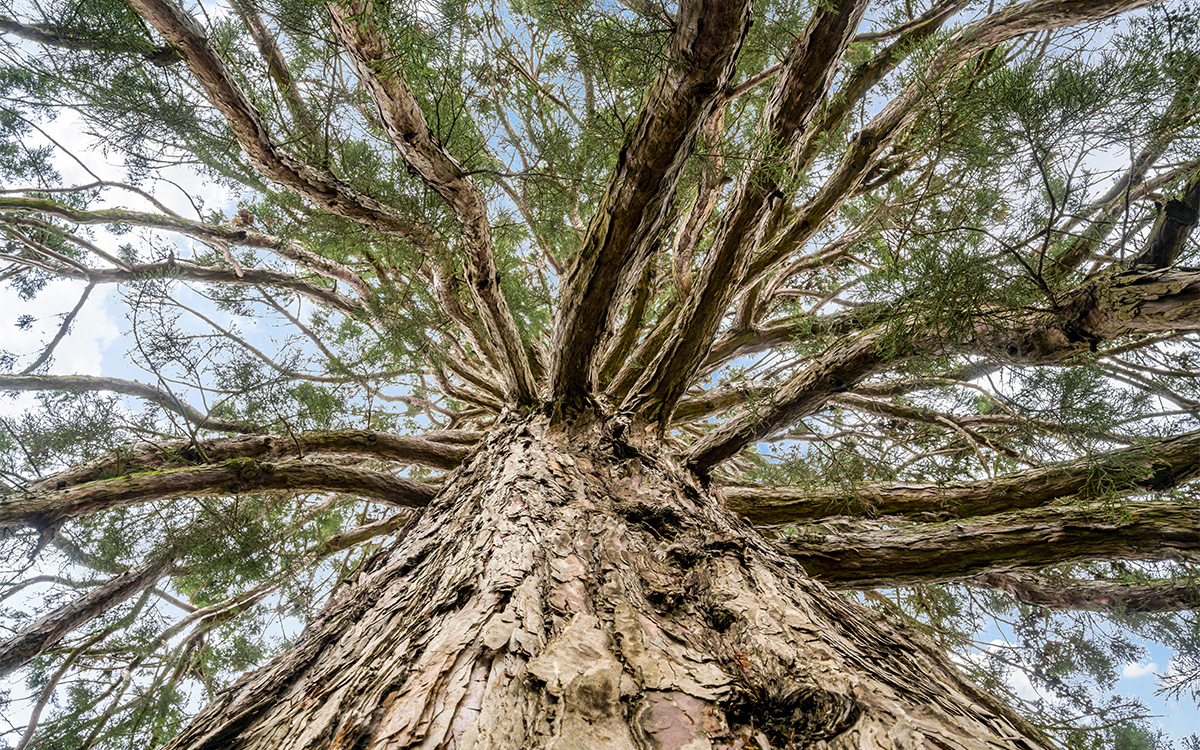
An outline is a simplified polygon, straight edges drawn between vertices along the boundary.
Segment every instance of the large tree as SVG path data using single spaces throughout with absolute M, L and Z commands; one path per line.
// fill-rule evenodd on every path
M 1094 614 L 1182 649 L 1169 688 L 1193 690 L 1200 514 L 1190 482 L 1200 474 L 1200 272 L 1193 230 L 1200 215 L 1200 22 L 1192 7 L 1149 0 L 918 0 L 529 2 L 232 0 L 228 7 L 163 0 L 52 0 L 4 5 L 0 111 L 0 263 L 14 299 L 71 292 L 52 321 L 16 320 L 46 336 L 38 350 L 4 353 L 0 389 L 23 392 L 0 424 L 4 566 L 0 675 L 22 675 L 33 692 L 8 740 L 20 747 L 319 748 L 1027 748 L 1145 740 L 1076 677 L 1120 665 L 1137 649 L 1127 637 L 1097 644 Z M 81 319 L 126 305 L 120 368 L 99 376 L 57 366 Z M 1023 662 L 1064 701 L 1010 709 L 982 666 Z M 1014 651 L 964 659 L 983 613 L 1007 618 Z M 73 180 L 100 151 L 125 171 Z

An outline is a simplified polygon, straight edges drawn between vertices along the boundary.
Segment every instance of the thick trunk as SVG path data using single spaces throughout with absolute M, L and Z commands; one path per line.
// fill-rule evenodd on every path
M 495 433 L 451 478 L 442 494 L 389 546 L 372 557 L 334 597 L 294 648 L 217 697 L 169 747 L 175 750 L 206 748 L 543 748 L 1032 748 L 1046 745 L 1028 726 L 961 676 L 920 637 L 813 583 L 669 460 L 644 452 L 591 427 L 559 432 L 538 417 Z

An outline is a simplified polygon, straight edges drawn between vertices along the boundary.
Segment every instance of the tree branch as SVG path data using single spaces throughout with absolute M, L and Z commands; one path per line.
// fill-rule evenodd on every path
M 325 431 L 308 431 L 276 435 L 257 434 L 197 441 L 176 441 L 164 444 L 142 443 L 46 478 L 33 484 L 30 489 L 35 492 L 58 489 L 127 474 L 222 462 L 234 459 L 276 460 L 290 458 L 345 456 L 367 459 L 378 459 L 452 470 L 471 452 L 470 444 L 457 445 L 413 436 L 396 435 L 372 430 L 345 429 Z
M 28 493 L 12 493 L 0 497 L 0 529 L 20 525 L 44 526 L 106 510 L 151 501 L 193 496 L 217 496 L 266 491 L 282 491 L 294 493 L 338 492 L 382 501 L 402 507 L 424 507 L 437 493 L 438 487 L 379 472 L 300 460 L 292 460 L 273 463 L 249 459 L 232 459 L 217 464 L 166 470 L 90 482 L 73 487 Z
M 763 143 L 751 157 L 751 167 L 742 172 L 707 257 L 676 321 L 675 332 L 644 373 L 623 408 L 640 413 L 646 421 L 667 425 L 678 401 L 691 384 L 709 349 L 763 233 L 782 210 L 782 196 L 776 192 L 782 175 L 777 171 L 778 149 L 788 150 L 809 124 L 830 87 L 845 50 L 867 7 L 865 0 L 840 0 L 827 4 L 819 4 L 789 52 L 769 96 L 759 133 Z
M 499 285 L 486 203 L 476 183 L 436 139 L 412 92 L 391 60 L 395 55 L 381 30 L 370 18 L 377 8 L 368 0 L 340 0 L 330 5 L 335 32 L 354 64 L 359 77 L 377 107 L 385 130 L 407 165 L 433 190 L 442 197 L 462 224 L 462 248 L 467 260 L 468 287 L 490 335 L 504 353 L 501 370 L 509 396 L 517 404 L 531 404 L 537 399 L 537 390 L 518 327 Z
M 964 582 L 978 584 L 1003 591 L 1025 604 L 1052 609 L 1117 613 L 1134 612 L 1162 612 L 1200 610 L 1200 581 L 1187 578 L 1158 579 L 1137 583 L 1127 583 L 1099 580 L 1085 581 L 1055 578 L 1033 573 L 1008 572 L 1004 573 L 988 573 Z
M 782 549 L 799 561 L 811 575 L 837 588 L 889 587 L 949 581 L 987 573 L 1039 568 L 1050 565 L 1101 559 L 1200 561 L 1200 513 L 1195 506 L 1161 502 L 1140 501 L 1120 504 L 1099 503 L 1080 506 L 1052 506 L 936 524 L 884 525 L 873 522 L 871 529 L 852 523 L 844 529 L 809 526 L 777 539 Z
M 692 470 L 702 474 L 778 429 L 818 410 L 832 395 L 845 391 L 885 363 L 878 334 L 867 334 L 844 346 L 833 349 L 815 361 L 802 372 L 790 379 L 766 397 L 767 403 L 745 411 L 728 420 L 693 444 L 686 454 L 686 463 Z
M 360 275 L 352 269 L 309 250 L 296 241 L 272 236 L 241 227 L 217 225 L 194 221 L 180 217 L 115 209 L 83 210 L 45 199 L 5 196 L 0 195 L 0 211 L 41 214 L 58 217 L 76 224 L 124 224 L 181 233 L 203 241 L 263 249 L 280 256 L 311 272 L 346 284 L 364 299 L 371 297 L 372 292 Z
M 171 554 L 148 560 L 124 573 L 112 578 L 83 595 L 45 615 L 0 644 L 0 680 L 52 647 L 77 627 L 96 618 L 132 597 L 155 585 L 167 572 L 175 559 Z
M 932 484 L 895 483 L 860 485 L 842 488 L 730 486 L 723 489 L 729 508 L 758 524 L 781 524 L 844 515 L 867 516 L 900 516 L 920 520 L 963 518 L 1044 506 L 1067 497 L 1088 500 L 1164 490 L 1193 480 L 1200 472 L 1200 430 L 1136 446 L 1042 468 L 1032 469 L 987 480 Z
M 0 375 L 0 390 L 106 391 L 136 397 L 156 404 L 179 415 L 199 428 L 223 432 L 250 433 L 256 432 L 258 428 L 247 423 L 231 421 L 203 414 L 191 406 L 181 401 L 171 394 L 154 386 L 124 379 L 77 375 Z
M 422 247 L 439 245 L 431 229 L 416 224 L 336 178 L 315 170 L 286 153 L 273 142 L 259 112 L 236 84 L 231 73 L 208 41 L 199 23 L 172 0 L 129 0 L 129 5 L 163 36 L 166 41 L 181 55 L 213 106 L 222 114 L 248 159 L 261 174 L 334 214 L 358 221 L 376 229 L 403 237 Z
M 1061 28 L 1106 18 L 1161 1 L 1157 0 L 1034 0 L 1009 6 L 961 28 L 943 43 L 922 74 L 867 124 L 851 141 L 841 161 L 817 193 L 753 259 L 743 280 L 743 286 L 754 283 L 810 240 L 842 203 L 854 194 L 869 172 L 869 168 L 908 126 L 920 111 L 919 104 L 941 92 L 955 71 L 982 52 L 1032 31 Z
M 551 398 L 570 409 L 579 408 L 596 387 L 596 359 L 603 354 L 602 338 L 626 299 L 627 290 L 641 274 L 654 238 L 672 203 L 682 168 L 699 132 L 731 79 L 735 61 L 750 22 L 750 4 L 744 0 L 683 0 L 666 53 L 668 61 L 637 120 L 628 133 L 605 192 L 598 205 L 580 251 L 564 282 L 558 317 L 551 345 Z

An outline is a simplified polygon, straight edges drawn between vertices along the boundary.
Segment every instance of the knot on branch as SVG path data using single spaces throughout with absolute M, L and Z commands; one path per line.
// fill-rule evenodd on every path
M 251 458 L 236 458 L 231 460 L 226 464 L 233 472 L 234 476 L 230 482 L 234 490 L 251 485 L 259 484 L 274 471 L 274 467 L 271 463 L 261 462 Z

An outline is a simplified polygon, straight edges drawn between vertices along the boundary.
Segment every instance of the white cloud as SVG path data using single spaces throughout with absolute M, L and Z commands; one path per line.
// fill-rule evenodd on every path
M 10 288 L 0 289 L 0 309 L 8 311 L 0 317 L 0 349 L 9 351 L 19 356 L 18 367 L 26 364 L 44 348 L 54 336 L 62 322 L 62 316 L 74 307 L 83 289 L 84 283 L 71 280 L 57 280 L 49 283 L 33 300 L 24 301 Z M 56 348 L 50 372 L 57 374 L 101 375 L 104 352 L 120 335 L 120 329 L 109 313 L 108 297 L 111 290 L 101 287 L 94 289 L 83 309 L 76 318 L 69 334 Z M 18 315 L 30 315 L 36 320 L 26 331 L 15 326 Z
M 1144 665 L 1138 662 L 1130 662 L 1123 667 L 1121 677 L 1125 679 L 1132 679 L 1155 673 L 1157 669 L 1157 663 L 1151 662 Z

